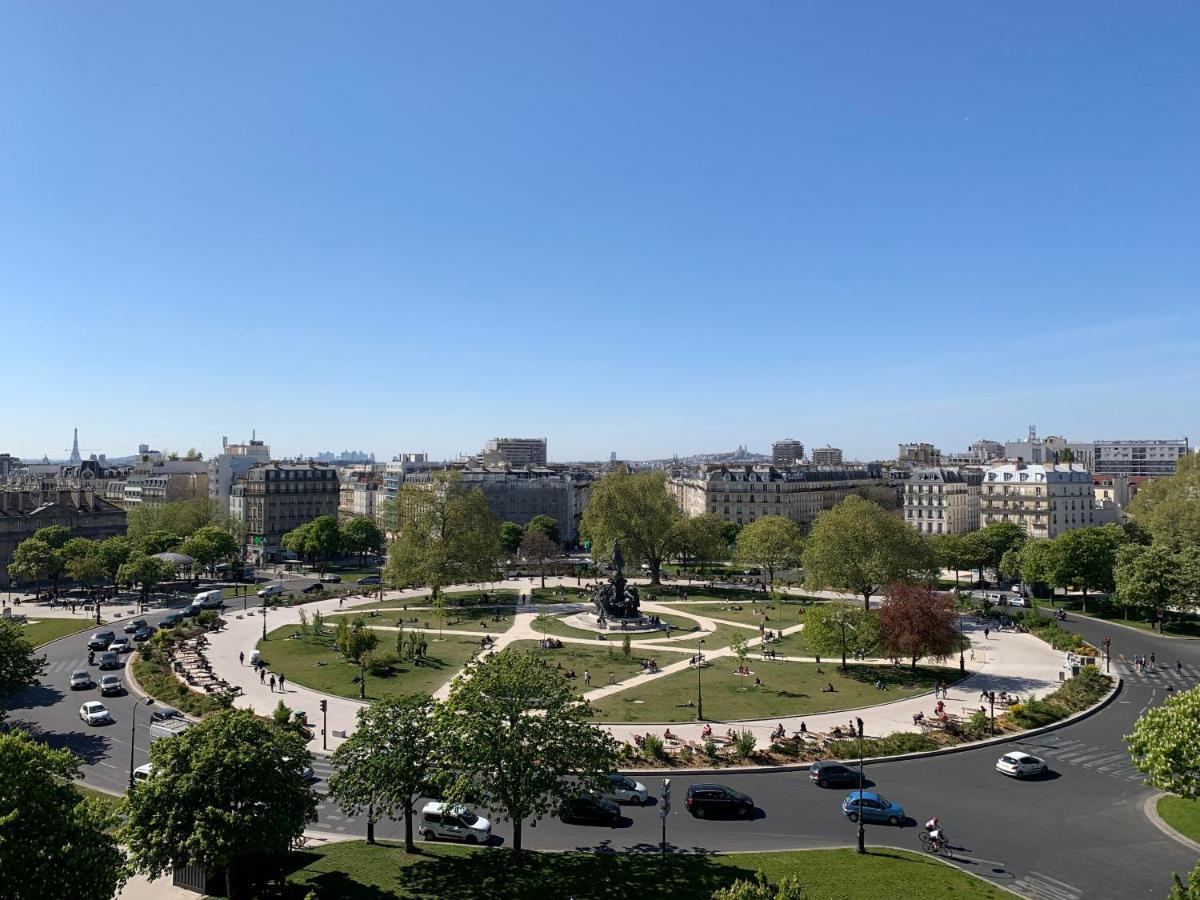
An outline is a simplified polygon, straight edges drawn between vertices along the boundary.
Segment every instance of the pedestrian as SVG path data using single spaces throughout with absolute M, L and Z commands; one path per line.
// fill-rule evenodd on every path
M 1150 666 L 1152 670 L 1156 669 L 1156 654 L 1152 653 L 1150 656 Z
M 271 674 L 269 681 L 270 689 L 273 693 L 275 689 L 276 679 L 274 675 L 275 674 Z
M 1176 668 L 1177 674 L 1182 675 L 1182 664 L 1178 659 L 1176 663 Z
M 244 651 L 240 651 L 239 654 L 239 663 L 240 665 L 244 665 Z
M 584 681 L 585 687 L 590 687 L 591 681 L 591 676 L 590 671 L 585 669 L 584 674 Z
M 342 596 L 339 596 L 339 608 L 342 608 L 344 601 L 344 595 L 340 595 Z
M 285 676 L 281 673 L 278 678 L 280 691 L 281 693 L 284 692 Z
M 266 672 L 265 668 L 260 667 L 259 671 L 260 679 L 260 684 L 265 683 Z
M 990 628 L 986 627 L 984 629 L 985 640 L 989 639 L 990 633 Z

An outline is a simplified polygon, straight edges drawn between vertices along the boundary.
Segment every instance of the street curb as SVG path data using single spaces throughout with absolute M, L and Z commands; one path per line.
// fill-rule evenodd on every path
M 1157 811 L 1158 800 L 1170 795 L 1164 792 L 1160 792 L 1149 797 L 1143 805 L 1143 811 L 1151 823 L 1166 835 L 1194 852 L 1200 855 L 1200 844 L 1177 831 L 1160 816 Z
M 1054 731 L 1087 718 L 1103 709 L 1114 699 L 1123 686 L 1123 679 L 1114 675 L 1114 685 L 1108 694 L 1092 706 L 1057 722 L 1038 728 L 932 750 L 889 756 L 866 758 L 862 760 L 863 765 L 890 762 L 900 762 L 942 756 L 1025 739 Z M 711 775 L 728 773 L 745 774 L 758 772 L 769 773 L 809 770 L 812 761 L 805 763 L 788 764 L 773 766 L 733 766 L 717 768 L 692 768 L 688 767 L 643 769 L 621 769 L 622 774 L 646 777 L 667 777 L 675 775 Z

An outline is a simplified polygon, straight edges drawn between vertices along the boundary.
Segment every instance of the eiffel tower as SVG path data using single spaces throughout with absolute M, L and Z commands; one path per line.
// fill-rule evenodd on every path
M 76 426 L 74 432 L 73 445 L 70 456 L 70 464 L 77 466 L 82 462 L 78 444 L 78 430 Z

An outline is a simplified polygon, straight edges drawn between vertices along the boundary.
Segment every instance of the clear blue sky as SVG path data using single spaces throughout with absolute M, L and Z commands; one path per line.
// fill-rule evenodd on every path
M 976 437 L 1017 437 L 1029 424 L 1076 439 L 1197 435 L 1200 389 L 1200 6 L 1188 2 L 862 3 L 549 2 L 541 3 L 13 3 L 0 6 L 0 285 L 7 385 L 0 452 L 59 455 L 78 424 L 83 445 L 123 454 L 140 442 L 180 450 L 260 433 L 279 455 L 319 449 L 470 451 L 495 434 L 547 435 L 552 458 L 647 457 L 796 438 L 861 457 L 893 456 L 897 441 L 928 440 L 958 450 Z

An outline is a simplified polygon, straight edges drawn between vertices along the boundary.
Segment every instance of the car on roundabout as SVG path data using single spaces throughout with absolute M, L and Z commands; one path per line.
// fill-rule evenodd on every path
M 463 805 L 443 803 L 439 801 L 429 801 L 421 810 L 418 831 L 424 840 L 455 840 L 468 844 L 487 844 L 491 837 L 491 822 Z
M 146 625 L 133 632 L 131 636 L 134 642 L 143 642 L 149 639 L 153 634 L 156 629 L 152 626 Z
M 629 777 L 618 773 L 608 775 L 609 788 L 602 793 L 604 797 L 617 803 L 627 803 L 641 805 L 646 804 L 649 799 L 648 790 L 644 784 Z
M 93 681 L 90 672 L 85 669 L 78 669 L 73 671 L 70 677 L 69 685 L 71 690 L 84 689 L 89 688 L 93 686 Z
M 813 763 L 809 770 L 809 778 L 813 783 L 822 788 L 833 786 L 846 785 L 850 786 L 857 785 L 859 781 L 859 771 L 836 761 L 824 760 Z
M 685 805 L 689 813 L 697 818 L 722 817 L 728 818 L 737 817 L 749 819 L 753 816 L 755 808 L 754 800 L 746 794 L 724 785 L 712 783 L 689 784 L 685 800 Z
M 124 689 L 120 677 L 115 674 L 109 673 L 100 676 L 98 681 L 99 691 L 102 696 L 113 695 L 118 695 L 124 693 Z
M 105 705 L 97 701 L 90 701 L 83 704 L 79 710 L 79 715 L 80 719 L 90 726 L 106 724 L 113 722 L 112 716 Z
M 849 793 L 842 803 L 843 814 L 852 822 L 856 822 L 861 818 L 865 822 L 878 822 L 895 826 L 904 823 L 906 816 L 903 807 L 886 799 L 876 792 L 854 790 Z
M 124 633 L 129 634 L 135 633 L 139 628 L 146 627 L 148 623 L 144 618 L 135 618 L 126 624 L 123 629 Z
M 621 820 L 621 812 L 617 803 L 591 792 L 585 792 L 576 795 L 565 802 L 560 809 L 559 818 L 565 823 L 575 822 L 585 824 L 598 824 L 615 825 Z
M 356 584 L 361 585 L 378 585 L 382 584 L 382 577 L 379 575 L 369 575 L 357 579 Z
M 133 649 L 133 645 L 132 641 L 121 636 L 112 642 L 107 649 L 118 654 L 128 653 Z
M 333 573 L 325 573 L 320 575 L 320 581 L 324 583 L 340 583 L 342 579 L 340 575 Z
M 166 706 L 152 708 L 150 719 L 152 723 L 161 722 L 174 719 L 179 720 L 186 721 L 186 718 L 179 710 Z
M 1045 760 L 1020 751 L 1012 751 L 1002 755 L 995 765 L 996 771 L 1017 779 L 1021 779 L 1031 776 L 1045 776 L 1049 770 Z
M 313 582 L 302 589 L 300 593 L 309 594 L 319 593 L 325 590 L 324 585 L 320 582 Z
M 105 651 L 115 639 L 115 633 L 112 631 L 101 631 L 93 634 L 90 639 L 87 646 L 89 650 L 100 651 Z

